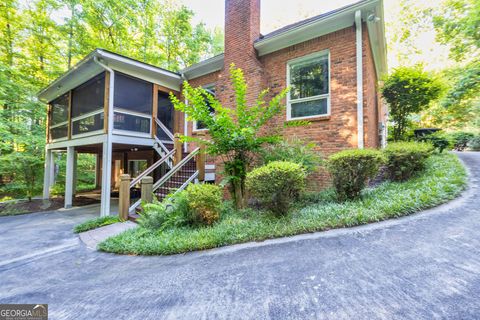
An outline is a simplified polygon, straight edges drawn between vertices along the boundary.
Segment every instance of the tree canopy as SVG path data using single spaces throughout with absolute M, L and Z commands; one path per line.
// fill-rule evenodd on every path
M 96 48 L 104 48 L 139 60 L 175 71 L 223 51 L 223 34 L 218 30 L 210 30 L 202 23 L 195 25 L 191 22 L 194 14 L 191 10 L 171 0 L 34 0 L 27 1 L 12 0 L 3 0 L 0 4 L 0 134 L 2 138 L 0 142 L 0 195 L 5 187 L 13 187 L 16 182 L 36 184 L 36 189 L 40 189 L 42 172 L 42 160 L 45 141 L 45 128 L 46 106 L 37 100 L 36 93 L 57 77 L 69 69 L 86 55 Z M 24 172 L 36 173 L 36 175 L 29 174 L 30 180 L 17 174 Z M 27 195 L 26 186 L 18 195 Z

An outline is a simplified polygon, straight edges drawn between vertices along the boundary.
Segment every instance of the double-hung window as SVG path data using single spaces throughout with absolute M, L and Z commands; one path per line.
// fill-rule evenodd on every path
M 287 98 L 287 120 L 306 119 L 321 116 L 325 116 L 330 114 L 330 72 L 329 51 L 323 51 L 317 53 L 292 60 L 287 63 L 287 83 L 290 88 Z
M 194 131 L 207 130 L 209 130 L 208 129 L 205 124 L 200 121 L 194 121 L 193 125 L 194 127 Z M 214 97 L 215 97 L 215 86 L 213 85 L 211 85 L 203 88 Z M 214 114 L 214 110 L 212 106 L 210 106 L 210 105 L 207 98 L 205 96 L 205 102 L 207 105 L 210 111 L 210 113 L 213 117 Z

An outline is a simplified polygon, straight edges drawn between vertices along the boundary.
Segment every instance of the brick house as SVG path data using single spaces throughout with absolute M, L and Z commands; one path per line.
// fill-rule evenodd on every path
M 169 71 L 100 49 L 95 50 L 72 69 L 39 93 L 39 98 L 49 104 L 44 191 L 44 197 L 49 198 L 49 189 L 53 182 L 54 152 L 67 152 L 65 207 L 71 206 L 75 190 L 76 154 L 81 152 L 97 154 L 97 184 L 101 191 L 101 215 L 110 214 L 110 192 L 118 188 L 121 174 L 127 173 L 136 178 L 130 185 L 131 190 L 146 175 L 152 176 L 155 190 L 161 196 L 175 188 L 184 188 L 188 183 L 200 180 L 214 180 L 220 169 L 213 161 L 195 161 L 198 150 L 194 145 L 175 143 L 175 133 L 192 136 L 206 133 L 200 124 L 188 121 L 184 114 L 174 110 L 168 98 L 169 91 L 181 97 L 181 84 L 185 79 L 193 86 L 202 86 L 216 95 L 223 105 L 231 105 L 233 94 L 229 81 L 229 67 L 232 62 L 244 71 L 248 86 L 248 102 L 253 102 L 262 89 L 269 88 L 274 95 L 287 86 L 291 88 L 285 102 L 287 110 L 268 124 L 282 129 L 285 137 L 295 136 L 316 143 L 320 152 L 325 155 L 347 148 L 381 147 L 385 142 L 386 107 L 382 104 L 377 86 L 378 80 L 386 71 L 386 52 L 382 0 L 366 0 L 287 26 L 265 35 L 260 34 L 260 0 L 225 0 L 225 49 L 224 53 L 186 68 L 179 73 Z M 308 126 L 293 127 L 284 126 L 286 121 L 307 120 Z M 130 205 L 129 212 L 134 211 L 139 201 Z M 317 180 L 322 181 L 320 173 Z

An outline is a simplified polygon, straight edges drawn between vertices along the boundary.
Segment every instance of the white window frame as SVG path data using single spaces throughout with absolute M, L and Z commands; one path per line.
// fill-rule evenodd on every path
M 287 61 L 286 72 L 287 82 L 287 86 L 290 87 L 290 72 L 291 66 L 305 61 L 323 57 L 327 56 L 328 64 L 328 92 L 325 94 L 291 100 L 290 96 L 290 92 L 287 93 L 286 98 L 287 110 L 286 115 L 287 121 L 292 120 L 300 120 L 323 117 L 330 116 L 331 112 L 331 67 L 330 50 L 326 50 L 320 51 Z M 291 117 L 291 111 L 292 103 L 297 103 L 318 100 L 323 98 L 327 98 L 327 113 L 301 117 Z
M 193 132 L 203 132 L 208 131 L 208 128 L 197 128 L 197 121 L 193 121 Z M 211 83 L 213 84 L 210 84 L 203 86 L 203 89 L 208 90 L 212 90 L 210 89 L 215 88 L 216 83 Z M 215 92 L 215 97 L 217 96 Z

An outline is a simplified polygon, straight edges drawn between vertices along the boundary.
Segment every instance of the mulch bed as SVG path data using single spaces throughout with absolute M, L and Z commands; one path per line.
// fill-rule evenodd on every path
M 64 207 L 64 199 L 61 197 L 46 200 L 38 199 L 34 199 L 31 201 L 23 200 L 11 201 L 0 203 L 0 216 L 15 215 L 36 212 L 40 212 L 57 210 Z M 101 202 L 97 199 L 80 196 L 76 196 L 73 201 L 73 206 L 83 206 Z

